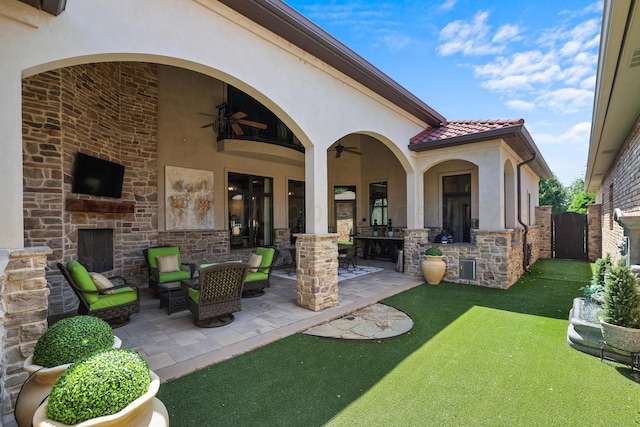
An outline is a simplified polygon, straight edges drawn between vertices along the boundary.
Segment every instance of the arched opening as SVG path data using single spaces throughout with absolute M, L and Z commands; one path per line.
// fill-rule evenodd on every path
M 424 173 L 424 214 L 425 228 L 429 228 L 433 241 L 442 242 L 469 243 L 474 241 L 474 233 L 478 226 L 479 211 L 478 200 L 478 166 L 472 163 L 462 160 L 448 160 L 435 165 Z

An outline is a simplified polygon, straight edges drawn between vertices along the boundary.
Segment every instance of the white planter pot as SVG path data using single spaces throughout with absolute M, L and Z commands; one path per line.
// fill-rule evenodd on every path
M 75 425 L 79 427 L 119 427 L 123 426 L 134 427 L 152 426 L 155 427 L 169 427 L 169 417 L 165 406 L 159 399 L 155 398 L 160 386 L 160 378 L 152 371 L 150 371 L 151 379 L 151 383 L 147 392 L 135 400 L 122 410 L 115 414 L 91 419 Z M 33 417 L 33 427 L 68 427 L 68 425 L 47 418 L 48 397 L 38 408 Z
M 33 356 L 29 356 L 24 363 L 23 369 L 31 374 L 22 387 L 15 405 L 14 416 L 19 427 L 31 427 L 33 416 L 37 409 L 50 394 L 54 384 L 58 378 L 71 364 L 66 364 L 48 368 L 38 365 L 32 363 Z M 115 335 L 113 348 L 120 348 L 123 342 Z

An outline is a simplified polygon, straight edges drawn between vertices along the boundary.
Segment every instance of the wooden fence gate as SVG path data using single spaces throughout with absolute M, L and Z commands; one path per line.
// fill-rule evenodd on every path
M 580 214 L 575 212 L 563 212 L 552 217 L 552 252 L 554 258 L 563 259 L 571 259 L 584 260 L 588 258 L 588 224 L 587 215 Z

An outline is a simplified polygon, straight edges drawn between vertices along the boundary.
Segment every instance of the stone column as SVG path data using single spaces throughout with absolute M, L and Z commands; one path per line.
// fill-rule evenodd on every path
M 425 244 L 429 242 L 429 229 L 418 229 L 410 230 L 408 229 L 404 231 L 404 258 L 405 274 L 418 277 L 422 276 L 421 262 L 424 258 L 423 253 Z
M 8 262 L 4 271 L 4 280 L 0 280 L 1 288 L 2 305 L 4 310 L 4 334 L 5 340 L 2 349 L 2 362 L 4 366 L 4 374 L 2 382 L 3 392 L 3 413 L 12 413 L 19 390 L 29 376 L 23 369 L 23 364 L 27 357 L 32 354 L 37 340 L 47 328 L 48 298 L 49 292 L 45 275 L 45 270 L 47 263 L 47 255 L 53 253 L 49 247 L 35 247 L 8 251 Z
M 313 311 L 319 311 L 338 305 L 338 259 L 337 242 L 338 234 L 333 233 L 324 235 L 298 234 L 296 242 L 297 272 L 297 305 Z
M 588 234 L 588 260 L 594 263 L 597 259 L 602 257 L 602 204 L 591 204 L 587 206 Z
M 535 208 L 535 214 L 536 224 L 540 226 L 539 237 L 539 258 L 546 259 L 552 258 L 551 247 L 551 232 L 552 206 L 539 206 Z

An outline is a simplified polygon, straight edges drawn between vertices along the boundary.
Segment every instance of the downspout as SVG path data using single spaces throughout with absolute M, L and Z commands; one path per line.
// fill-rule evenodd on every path
M 524 228 L 523 243 L 523 270 L 528 273 L 530 273 L 529 267 L 527 262 L 528 254 L 528 250 L 527 239 L 529 227 L 522 221 L 521 212 L 522 214 L 521 201 L 521 195 L 522 191 L 521 186 L 521 167 L 535 160 L 538 153 L 534 152 L 533 151 L 532 156 L 533 157 L 528 160 L 522 162 L 517 165 L 517 219 L 520 225 Z

